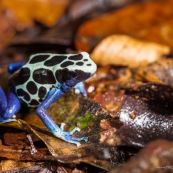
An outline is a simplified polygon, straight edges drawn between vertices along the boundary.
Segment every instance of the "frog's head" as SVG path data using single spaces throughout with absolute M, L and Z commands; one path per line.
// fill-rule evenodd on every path
M 76 84 L 89 78 L 96 72 L 97 67 L 95 63 L 90 59 L 89 54 L 85 52 L 82 52 L 78 54 L 73 54 L 69 55 L 65 62 L 63 62 L 60 66 L 61 68 L 57 70 L 55 74 L 56 78 L 61 84 L 65 84 L 71 87 L 75 86 Z

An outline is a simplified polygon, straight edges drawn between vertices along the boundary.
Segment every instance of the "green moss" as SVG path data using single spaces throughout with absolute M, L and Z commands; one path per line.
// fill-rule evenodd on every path
M 55 113 L 59 115 L 65 114 L 67 110 L 63 108 L 60 109 L 59 107 Z
M 87 113 L 83 116 L 78 118 L 78 121 L 80 124 L 79 128 L 81 129 L 86 127 L 91 123 L 92 123 L 94 119 L 93 115 L 92 117 L 89 113 Z
M 75 115 L 70 115 L 70 116 L 66 118 L 64 122 L 67 124 L 73 124 L 74 123 L 76 118 Z

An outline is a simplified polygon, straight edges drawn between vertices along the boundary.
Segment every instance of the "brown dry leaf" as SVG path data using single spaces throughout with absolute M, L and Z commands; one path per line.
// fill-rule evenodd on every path
M 1 0 L 0 5 L 0 11 L 6 10 L 10 13 L 9 14 L 15 15 L 17 20 L 21 23 L 20 24 L 18 27 L 24 27 L 29 26 L 32 24 L 33 20 L 39 21 L 39 22 L 44 24 L 48 26 L 51 26 L 55 24 L 64 12 L 64 10 L 68 4 L 69 0 L 28 0 L 30 1 L 22 0 L 12 0 L 8 1 L 4 0 Z
M 15 28 L 16 22 L 14 18 L 6 13 L 7 12 L 2 12 L 4 13 L 0 13 L 0 19 L 1 23 L 0 28 L 0 52 L 2 52 L 10 42 L 14 36 L 15 32 Z
M 104 154 L 104 150 L 113 150 L 108 146 L 104 146 L 100 142 L 101 138 L 107 140 L 114 140 L 114 136 L 113 133 L 106 133 L 107 131 L 114 132 L 114 128 L 108 129 L 103 129 L 99 125 L 105 126 L 102 120 L 107 120 L 111 118 L 111 116 L 103 111 L 99 104 L 87 98 L 69 92 L 60 98 L 49 107 L 47 111 L 51 116 L 55 122 L 59 125 L 63 122 L 65 123 L 65 131 L 69 131 L 75 128 L 73 127 L 78 127 L 82 130 L 79 132 L 75 132 L 74 137 L 83 137 L 85 136 L 89 138 L 87 142 L 81 141 L 81 146 L 79 147 L 73 144 L 69 143 L 57 138 L 50 133 L 40 120 L 35 114 L 36 113 L 31 112 L 25 117 L 25 121 L 21 120 L 14 120 L 10 122 L 0 123 L 0 126 L 13 127 L 27 131 L 28 133 L 35 134 L 38 138 L 42 140 L 47 147 L 54 159 L 61 161 L 65 163 L 77 163 L 84 162 L 106 170 L 109 170 L 112 166 L 111 159 L 115 157 L 114 161 L 119 163 L 119 151 L 114 146 L 114 154 L 110 151 L 112 154 L 110 159 L 105 158 Z M 40 158 L 38 152 L 31 156 L 35 158 Z M 20 152 L 18 156 L 23 156 Z M 3 157 L 7 157 L 7 155 L 3 155 Z M 101 133 L 105 131 L 105 133 Z
M 22 167 L 26 167 L 34 165 L 34 162 L 20 162 L 17 160 L 1 160 L 1 167 L 0 171 L 5 171 L 14 169 L 18 169 Z
M 136 72 L 136 75 L 137 79 L 146 82 L 152 82 L 165 84 L 169 85 L 173 85 L 173 77 L 172 73 L 173 67 L 173 60 L 171 59 L 170 59 L 163 58 L 159 60 L 159 61 L 151 63 L 145 66 L 145 64 L 143 67 L 143 65 L 138 68 Z
M 140 152 L 137 156 L 130 160 L 125 164 L 120 167 L 113 170 L 109 173 L 125 173 L 129 172 L 148 173 L 155 173 L 153 172 L 162 173 L 171 173 L 172 171 L 173 149 L 172 151 L 173 146 L 173 143 L 169 141 L 161 139 L 160 140 L 156 140 L 152 142 L 151 142 L 142 150 Z
M 151 1 L 144 3 L 137 3 L 115 11 L 94 19 L 88 21 L 82 25 L 79 29 L 75 39 L 75 43 L 78 50 L 84 50 L 89 52 L 97 45 L 99 41 L 106 37 L 110 35 L 117 34 L 124 34 L 133 36 L 144 40 L 153 41 L 159 43 L 168 45 L 173 47 L 173 38 L 172 40 L 173 32 L 172 28 L 173 26 L 173 19 L 172 21 L 173 13 L 172 7 L 173 5 L 173 0 L 161 0 L 159 1 Z
M 93 0 L 74 0 L 70 2 L 70 5 L 68 9 L 67 8 L 66 16 L 69 21 L 71 20 L 75 20 L 80 18 L 84 16 L 88 16 L 92 14 L 94 12 L 95 14 L 102 11 L 102 12 L 107 10 L 107 11 L 113 8 L 116 8 L 126 6 L 126 5 L 134 2 L 136 0 L 122 0 L 124 1 L 116 0 L 95 0 L 93 4 Z
M 168 95 L 168 96 L 173 94 L 172 92 L 173 88 L 169 86 L 151 84 L 143 86 L 143 91 L 137 93 L 136 89 L 130 92 L 125 93 L 123 102 L 121 108 L 119 112 L 119 119 L 123 124 L 116 132 L 116 136 L 121 138 L 121 145 L 126 145 L 138 147 L 143 147 L 149 142 L 155 139 L 162 138 L 169 140 L 173 140 L 173 134 L 171 130 L 173 126 L 172 115 L 172 99 L 166 98 L 160 98 L 156 96 L 163 92 L 163 88 L 166 94 L 163 95 L 163 97 Z M 139 96 L 143 94 L 143 97 Z M 148 90 L 148 94 L 146 94 L 147 92 Z
M 134 67 L 138 66 L 142 63 L 147 64 L 155 61 L 162 57 L 162 56 L 170 53 L 170 49 L 169 46 L 162 45 L 155 43 L 149 42 L 145 42 L 123 35 L 112 35 L 102 40 L 96 47 L 93 51 L 91 55 L 92 59 L 98 64 L 103 65 L 113 64 L 118 65 L 127 65 L 131 67 Z

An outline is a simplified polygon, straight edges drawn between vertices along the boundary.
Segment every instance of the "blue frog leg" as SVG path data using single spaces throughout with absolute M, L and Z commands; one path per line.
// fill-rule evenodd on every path
M 1 119 L 0 117 L 0 122 L 4 122 L 10 119 L 19 111 L 21 106 L 20 102 L 13 89 L 14 88 L 10 88 L 9 92 L 8 93 L 7 98 L 4 92 L 0 86 L 0 115 Z
M 74 88 L 80 91 L 81 94 L 82 92 L 83 96 L 87 96 L 86 89 L 85 91 L 84 83 L 83 82 L 79 82 L 77 85 L 76 84 Z
M 57 125 L 46 111 L 47 108 L 56 100 L 64 94 L 64 92 L 60 90 L 62 89 L 57 88 L 53 88 L 48 94 L 45 99 L 37 109 L 36 108 L 36 113 L 48 129 L 57 137 L 61 139 L 70 143 L 73 143 L 77 145 L 78 147 L 80 144 L 81 143 L 77 141 L 83 141 L 81 140 L 87 141 L 87 139 L 86 137 L 78 138 L 73 138 L 72 135 L 75 132 L 81 130 L 78 128 L 74 128 L 72 131 L 68 132 L 63 131 L 64 129 L 64 123 L 61 124 L 61 127 L 57 127 L 59 126 Z
M 2 88 L 0 86 L 0 116 L 2 116 L 3 112 L 5 112 L 7 105 L 7 99 L 5 94 Z
M 25 63 L 26 62 L 19 62 L 17 63 L 9 64 L 8 67 L 8 72 L 12 74 L 13 73 L 23 66 Z

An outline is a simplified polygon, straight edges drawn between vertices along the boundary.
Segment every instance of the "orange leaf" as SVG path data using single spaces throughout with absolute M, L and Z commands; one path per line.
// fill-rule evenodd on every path
M 141 3 L 130 5 L 126 7 L 104 15 L 100 17 L 90 20 L 83 24 L 79 29 L 75 39 L 76 49 L 86 51 L 91 51 L 98 43 L 100 41 L 104 38 L 110 35 L 117 34 L 121 34 L 130 35 L 144 40 L 151 41 L 172 46 L 173 46 L 173 38 L 172 40 L 173 32 L 173 19 L 172 21 L 173 16 L 173 12 L 172 8 L 173 4 L 173 0 L 164 0 L 160 1 L 150 1 L 146 3 Z
M 1 11 L 5 9 L 6 11 L 6 9 L 16 16 L 17 19 L 22 23 L 20 27 L 29 26 L 32 24 L 33 20 L 39 21 L 39 22 L 44 24 L 48 26 L 52 26 L 52 25 L 56 24 L 56 23 L 63 13 L 65 8 L 69 1 L 70 0 L 28 0 L 30 1 L 22 0 L 9 0 L 11 1 L 2 0 L 0 3 L 1 8 L 0 6 Z

